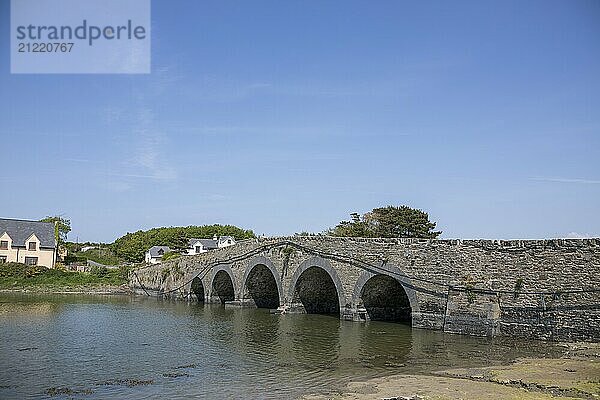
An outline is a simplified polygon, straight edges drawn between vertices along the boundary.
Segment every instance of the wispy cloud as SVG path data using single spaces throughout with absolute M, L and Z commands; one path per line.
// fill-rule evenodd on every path
M 131 107 L 125 106 L 111 106 L 104 110 L 104 120 L 112 132 L 118 132 L 121 147 L 126 150 L 125 161 L 121 162 L 119 167 L 112 168 L 104 174 L 112 177 L 118 191 L 124 191 L 132 189 L 136 184 L 131 180 L 140 179 L 159 181 L 164 183 L 177 180 L 178 174 L 170 159 L 167 149 L 170 143 L 169 133 L 161 129 L 157 120 L 156 111 L 151 105 L 182 78 L 175 66 L 154 67 L 150 83 L 142 90 L 137 90 L 134 95 L 134 103 Z
M 280 96 L 326 98 L 360 96 L 360 97 L 401 96 L 406 95 L 410 88 L 414 90 L 415 82 L 393 78 L 389 79 L 378 79 L 363 82 L 349 81 L 341 81 L 337 82 L 313 80 L 299 81 L 278 81 L 268 82 L 262 81 L 248 82 L 222 79 L 208 74 L 195 78 L 194 84 L 186 85 L 179 88 L 179 93 L 188 97 L 191 101 L 214 102 L 236 102 L 259 96 Z
M 414 136 L 414 133 L 408 132 L 397 132 L 370 130 L 349 129 L 348 127 L 342 124 L 336 125 L 302 126 L 284 125 L 286 126 L 268 125 L 257 126 L 253 125 L 188 125 L 184 124 L 178 121 L 175 121 L 170 124 L 175 127 L 179 135 L 190 135 L 194 137 L 198 135 L 212 136 L 217 135 L 246 135 L 251 134 L 255 137 L 267 136 L 288 137 L 300 136 L 304 138 L 313 137 L 323 138 L 326 137 L 343 137 L 344 139 L 355 138 L 377 138 L 382 139 Z
M 164 153 L 163 149 L 166 143 L 166 135 L 155 127 L 155 123 L 154 112 L 149 108 L 141 108 L 138 113 L 133 132 L 137 142 L 134 156 L 132 162 L 135 167 L 141 168 L 142 173 L 124 173 L 120 176 L 139 177 L 148 178 L 163 181 L 169 181 L 174 180 L 178 177 L 175 170 L 169 163 Z
M 591 238 L 595 236 L 586 233 L 570 232 L 568 233 L 567 233 L 565 237 L 567 238 L 578 239 L 582 239 Z
M 220 80 L 209 76 L 204 76 L 197 85 L 188 88 L 188 95 L 195 100 L 214 102 L 234 102 L 258 95 L 268 93 L 273 90 L 273 84 L 265 82 L 254 82 L 246 83 Z
M 163 95 L 167 91 L 177 87 L 183 79 L 183 75 L 175 64 L 170 65 L 166 65 L 154 68 L 152 75 L 153 75 L 152 83 L 149 87 L 149 95 L 154 97 Z
M 117 172 L 113 173 L 108 173 L 107 175 L 109 176 L 125 178 L 129 178 L 148 179 L 157 179 L 155 175 L 132 174 L 130 173 L 120 173 Z
M 87 163 L 91 161 L 88 159 L 69 158 L 68 158 L 65 158 L 65 161 L 68 161 L 82 163 Z
M 121 121 L 125 115 L 125 110 L 119 107 L 111 106 L 107 106 L 106 108 L 102 110 L 103 114 L 103 118 L 105 122 L 109 125 L 117 123 Z
M 548 182 L 562 183 L 577 184 L 600 184 L 600 180 L 594 180 L 578 178 L 573 178 L 551 177 L 533 177 L 528 179 L 533 181 Z
M 125 182 L 119 181 L 109 181 L 105 183 L 105 186 L 108 190 L 119 193 L 126 192 L 132 189 L 131 185 Z

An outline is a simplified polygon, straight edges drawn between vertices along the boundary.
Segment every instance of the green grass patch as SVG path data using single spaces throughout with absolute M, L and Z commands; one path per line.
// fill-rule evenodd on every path
M 88 260 L 104 265 L 115 266 L 123 264 L 125 260 L 117 256 L 113 251 L 108 248 L 100 248 L 96 249 L 92 249 L 85 252 L 78 252 L 70 253 L 67 257 L 67 262 L 85 262 Z
M 13 263 L 7 263 L 5 264 L 0 264 L 0 288 L 6 289 L 29 288 L 38 286 L 55 287 L 62 287 L 66 288 L 84 286 L 116 286 L 127 283 L 127 276 L 128 270 L 125 268 L 114 269 L 98 268 L 93 268 L 91 272 L 81 272 L 67 271 L 59 268 L 51 269 L 39 266 L 28 266 L 23 264 Z

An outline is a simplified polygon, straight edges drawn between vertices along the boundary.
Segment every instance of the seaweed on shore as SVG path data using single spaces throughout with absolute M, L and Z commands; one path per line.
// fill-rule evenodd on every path
M 151 379 L 149 380 L 127 379 L 111 379 L 104 381 L 97 384 L 99 386 L 118 386 L 118 385 L 122 386 L 133 387 L 137 386 L 150 385 L 154 383 L 154 380 Z
M 47 389 L 46 389 L 45 393 L 51 397 L 62 395 L 70 395 L 83 394 L 88 395 L 93 393 L 94 392 L 90 389 L 75 390 L 68 387 L 52 387 Z

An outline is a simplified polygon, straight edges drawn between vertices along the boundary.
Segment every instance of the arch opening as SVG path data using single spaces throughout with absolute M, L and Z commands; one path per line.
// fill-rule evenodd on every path
M 295 285 L 293 303 L 301 303 L 306 313 L 313 314 L 335 314 L 339 315 L 340 311 L 338 292 L 334 282 L 332 278 L 327 271 L 320 267 L 313 266 L 306 269 L 299 277 Z
M 410 325 L 412 321 L 411 314 L 412 312 L 408 296 L 404 288 L 399 281 L 394 278 L 387 275 L 375 275 L 366 282 L 362 289 L 361 294 L 362 301 L 370 320 L 385 321 L 404 323 Z
M 258 264 L 251 269 L 246 281 L 246 289 L 248 290 L 248 294 L 258 308 L 268 308 L 273 309 L 279 307 L 279 294 L 276 280 L 271 271 L 268 267 L 262 264 Z
M 204 302 L 205 300 L 205 295 L 204 286 L 201 279 L 199 277 L 195 277 L 192 281 L 190 291 L 195 295 L 198 302 Z
M 213 279 L 212 288 L 212 298 L 224 305 L 226 301 L 233 301 L 235 297 L 234 289 L 232 280 L 230 276 L 226 271 L 222 270 L 218 271 Z

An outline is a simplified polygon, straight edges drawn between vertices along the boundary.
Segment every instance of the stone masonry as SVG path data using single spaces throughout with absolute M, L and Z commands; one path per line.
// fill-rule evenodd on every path
M 189 299 L 203 296 L 200 301 L 226 301 L 230 304 L 255 306 L 279 304 L 279 311 L 321 312 L 338 311 L 342 319 L 357 321 L 369 320 L 369 302 L 389 299 L 399 303 L 398 293 L 366 293 L 377 289 L 376 282 L 393 289 L 394 284 L 380 275 L 394 278 L 401 286 L 396 285 L 405 300 L 400 309 L 393 310 L 385 304 L 375 304 L 370 308 L 379 314 L 392 313 L 407 316 L 413 327 L 440 330 L 447 332 L 483 336 L 505 335 L 550 340 L 600 340 L 600 239 L 513 240 L 509 241 L 479 240 L 380 239 L 339 238 L 320 236 L 291 237 L 244 240 L 233 246 L 134 270 L 130 276 L 130 286 L 138 293 L 172 298 Z M 227 276 L 228 296 L 223 295 L 224 280 Z

